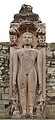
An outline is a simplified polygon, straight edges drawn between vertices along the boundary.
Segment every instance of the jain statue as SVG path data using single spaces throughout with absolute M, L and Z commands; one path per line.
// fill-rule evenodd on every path
M 18 98 L 18 100 L 20 96 L 20 102 L 22 110 L 22 116 L 30 115 L 33 119 L 33 110 L 36 100 L 36 89 L 37 91 L 37 95 L 40 96 L 40 100 L 41 99 L 43 98 L 42 93 L 42 81 L 43 77 L 42 70 L 43 63 L 42 54 L 41 50 L 36 49 L 32 48 L 32 35 L 30 32 L 27 32 L 23 33 L 22 40 L 23 38 L 23 44 L 21 49 L 17 49 L 14 53 L 13 60 L 13 95 L 14 99 L 17 93 Z M 18 105 L 18 101 L 16 105 L 16 106 Z M 18 93 L 18 89 L 19 91 L 19 96 Z M 17 92 L 15 92 L 16 90 L 17 88 Z M 15 112 L 14 110 L 14 114 L 16 114 Z

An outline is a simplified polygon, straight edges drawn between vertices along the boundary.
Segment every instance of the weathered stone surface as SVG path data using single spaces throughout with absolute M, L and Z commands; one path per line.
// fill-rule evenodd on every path
M 2 99 L 5 100 L 5 99 L 7 100 L 11 99 L 10 98 L 9 94 L 2 94 Z
M 0 100 L 0 105 L 5 105 L 9 104 L 9 100 Z
M 9 56 L 10 52 L 9 47 L 9 43 L 7 43 L 3 42 L 5 43 L 1 42 L 0 45 L 0 118 L 6 118 L 6 114 L 5 116 L 6 110 L 5 105 L 9 105 L 9 94 L 6 95 L 5 93 L 8 93 L 7 90 L 5 90 L 7 86 L 9 90 L 9 76 L 8 78 L 9 74 L 9 63 L 10 59 L 9 61 L 10 57 L 9 59 L 10 54 Z M 7 62 L 8 63 L 5 62 L 6 60 Z M 5 80 L 5 81 L 4 82 L 4 80 Z M 3 100 L 2 101 L 2 99 L 3 99 Z M 6 99 L 6 100 L 5 101 L 5 99 Z
M 9 86 L 9 81 L 8 83 L 6 82 L 1 82 L 1 86 L 0 84 L 1 87 L 5 87 Z
M 49 97 L 54 97 L 55 95 L 55 93 L 53 92 L 48 92 L 47 95 Z
M 19 13 L 14 15 L 14 20 L 11 22 L 15 23 L 13 22 L 18 23 L 19 23 L 19 20 L 21 24 L 22 21 L 33 21 L 33 22 L 37 21 L 41 23 L 41 21 L 38 14 L 33 13 L 32 11 L 32 7 L 30 5 L 26 5 L 24 3 L 21 7 L 20 11 L 19 12 Z
M 46 50 L 47 56 L 46 62 L 47 70 L 47 82 L 46 80 L 47 84 L 46 86 L 47 88 L 46 92 L 48 94 L 46 95 L 47 97 L 47 103 L 46 108 L 47 106 L 46 110 L 46 114 L 47 118 L 54 119 L 55 119 L 55 47 L 54 49 L 55 44 L 51 44 L 49 43 L 47 47 L 47 52 Z M 52 109 L 52 107 L 53 107 L 53 108 Z
M 7 86 L 5 89 L 5 93 L 9 93 L 9 88 Z
M 17 109 L 17 104 L 19 107 L 19 104 L 16 99 L 16 104 L 14 98 L 18 99 L 16 98 L 20 99 L 18 100 L 21 104 L 22 114 L 28 115 L 33 117 L 34 109 L 35 108 L 37 112 L 38 110 L 39 111 L 38 113 L 40 117 L 42 116 L 43 118 L 43 114 L 45 104 L 45 100 L 46 96 L 45 92 L 45 51 L 46 41 L 45 43 L 46 37 L 45 24 L 42 23 L 38 15 L 39 14 L 34 14 L 32 11 L 32 7 L 29 5 L 24 5 L 26 4 L 22 5 L 20 10 L 19 13 L 14 15 L 14 20 L 11 22 L 10 27 L 9 33 L 10 37 L 10 46 L 11 44 L 10 51 L 10 90 L 11 88 L 10 93 L 13 99 L 12 107 L 11 111 L 13 108 Z M 14 110 L 14 114 L 16 114 L 19 110 L 18 111 Z M 36 116 L 37 117 L 38 116 L 36 111 Z M 19 94 L 18 95 L 18 96 L 15 95 Z M 31 84 L 32 81 L 32 86 Z M 34 82 L 33 80 L 34 78 Z M 42 113 L 40 112 L 42 111 Z M 14 104 L 16 105 L 13 105 Z M 12 113 L 13 115 L 13 112 Z
M 47 91 L 46 91 L 46 94 L 48 93 L 48 90 L 51 94 L 50 98 L 46 95 L 47 98 L 46 98 L 46 118 L 48 118 L 48 119 L 55 119 L 55 96 L 54 95 L 52 96 L 51 90 L 55 90 L 55 69 L 53 64 L 53 67 L 52 66 L 50 67 L 50 66 L 48 66 L 48 64 L 49 62 L 48 61 L 52 61 L 54 59 L 55 60 L 55 57 L 53 59 L 50 59 L 48 58 L 48 59 L 46 59 L 47 64 L 46 65 L 47 66 L 48 72 L 47 72 L 47 79 L 46 82 L 47 82 L 46 89 Z M 0 105 L 1 105 L 0 110 L 1 110 L 1 113 L 0 113 L 0 118 L 6 118 L 6 117 L 9 118 L 8 113 L 9 113 L 9 109 L 8 110 L 6 110 L 6 112 L 8 111 L 8 113 L 7 114 L 5 113 L 5 105 L 9 105 L 9 100 L 0 100 Z M 0 59 L 0 65 L 3 66 L 4 63 L 4 60 L 3 59 Z M 4 86 L 0 88 L 0 93 L 4 93 Z M 0 75 L 0 83 L 3 81 L 2 74 Z M 4 74 L 5 74 L 5 71 L 7 70 L 7 71 L 9 71 L 9 67 L 6 67 L 6 70 L 4 71 Z M 48 85 L 52 83 L 54 84 L 54 86 L 51 87 L 51 86 Z M 1 43 L 2 45 L 4 45 L 4 43 Z M 3 53 L 2 56 L 3 56 L 2 58 L 4 58 Z M 53 91 L 53 94 L 55 94 L 55 92 Z M 0 95 L 0 97 L 3 98 L 1 97 L 2 96 L 2 94 Z M 49 45 L 48 47 L 50 49 L 50 47 L 49 47 L 50 45 L 48 44 Z M 9 82 L 7 83 L 8 85 L 9 86 Z M 9 45 L 6 43 L 7 46 Z M 54 54 L 55 54 L 55 51 L 54 51 Z M 9 56 L 10 53 L 7 56 Z M 5 59 L 8 59 L 5 57 Z M 10 81 L 7 79 L 7 81 Z M 1 108 L 4 108 L 1 110 Z M 3 71 L 1 70 L 2 73 Z M 48 74 L 50 73 L 51 75 Z M 4 106 L 2 107 L 3 104 Z M 52 55 L 50 57 L 52 57 Z M 6 65 L 8 65 L 8 63 Z M 7 72 L 7 73 L 9 73 Z M 9 89 L 9 87 L 8 88 Z M 47 51 L 46 51 L 47 52 Z M 50 51 L 49 51 L 50 52 Z M 50 54 L 50 53 L 49 54 Z M 10 58 L 9 59 L 10 59 Z M 3 64 L 2 64 L 3 63 Z M 8 74 L 9 75 L 9 74 Z M 1 85 L 1 84 L 0 84 Z M 15 120 L 15 119 L 14 120 Z
M 0 106 L 1 104 L 0 109 L 0 118 L 7 118 L 5 117 L 9 118 L 9 94 L 10 76 L 9 78 L 10 74 L 10 53 L 9 48 L 10 48 L 9 44 L 11 43 L 0 43 Z M 50 44 L 49 42 L 47 45 L 46 43 L 46 70 L 47 68 L 46 77 L 46 118 L 51 119 L 55 119 L 55 43 Z M 39 42 L 41 44 L 43 43 L 42 38 L 42 36 L 45 41 L 45 28 L 43 29 L 44 33 L 43 31 L 41 35 L 41 33 L 42 27 L 40 26 L 44 26 L 43 25 L 39 20 L 39 16 L 38 15 L 36 19 L 35 15 L 34 14 L 33 20 L 34 22 L 34 24 L 31 24 L 36 26 L 36 30 L 38 27 L 39 26 L 39 33 L 38 30 L 37 31 L 38 33 L 37 41 L 36 40 L 36 37 L 34 37 L 36 35 L 33 35 L 33 39 L 35 42 L 35 43 L 33 42 L 33 44 L 37 44 L 36 43 L 38 40 L 38 37 L 40 41 Z M 19 12 L 19 16 L 17 13 L 14 17 L 15 17 L 13 23 L 12 22 L 10 27 L 12 28 L 13 27 L 13 31 L 17 32 L 15 31 L 17 30 L 18 30 L 17 28 L 21 27 L 19 26 L 22 25 L 22 22 L 24 23 L 24 21 L 26 17 L 26 15 L 25 15 L 24 19 L 22 15 L 21 16 Z M 22 46 L 22 40 L 21 42 L 22 37 L 19 37 L 20 39 L 17 39 L 18 41 L 18 48 L 21 48 Z M 19 19 L 20 20 L 22 16 L 23 20 L 23 21 L 21 19 L 21 23 L 19 23 Z M 19 38 L 16 36 L 14 36 L 14 40 L 17 38 Z M 39 22 L 34 21 L 35 20 L 39 21 L 40 24 L 40 25 L 37 23 Z M 32 20 L 33 13 L 31 10 L 32 14 L 31 18 Z M 20 36 L 19 33 L 19 31 L 17 31 L 18 35 L 19 36 Z M 17 29 L 15 30 L 14 30 L 15 27 Z M 14 47 L 17 49 L 17 46 Z M 17 21 L 18 23 L 14 23 Z M 27 12 L 28 14 L 28 9 Z M 22 11 L 21 13 L 23 14 Z M 20 47 L 19 45 L 20 43 Z M 33 47 L 35 47 L 34 45 Z M 2 99 L 3 97 L 3 101 Z M 21 29 L 20 30 L 21 32 Z M 5 96 L 6 95 L 8 96 Z

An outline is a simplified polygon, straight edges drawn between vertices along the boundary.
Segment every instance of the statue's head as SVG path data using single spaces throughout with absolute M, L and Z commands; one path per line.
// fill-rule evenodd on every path
M 32 37 L 31 33 L 27 32 L 23 33 L 23 37 L 22 35 L 23 41 L 23 46 L 32 46 Z

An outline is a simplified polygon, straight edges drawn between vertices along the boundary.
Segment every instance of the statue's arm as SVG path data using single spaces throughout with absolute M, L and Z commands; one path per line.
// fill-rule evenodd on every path
M 16 86 L 16 81 L 17 77 L 18 65 L 18 55 L 16 51 L 15 50 L 14 54 L 13 67 L 13 90 Z
M 39 84 L 39 93 L 41 93 L 42 89 L 42 80 L 43 74 L 42 76 L 43 72 L 43 66 L 42 68 L 43 64 L 43 57 L 42 59 L 43 55 L 42 57 L 42 51 L 40 51 L 42 50 L 38 51 L 37 60 L 37 70 L 38 78 L 39 82 L 38 80 Z

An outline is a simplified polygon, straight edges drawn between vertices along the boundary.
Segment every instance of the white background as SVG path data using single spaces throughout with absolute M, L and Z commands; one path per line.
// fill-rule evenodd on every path
M 55 0 L 0 0 L 0 42 L 7 41 L 9 41 L 9 27 L 12 20 L 13 20 L 14 14 L 18 13 L 20 9 L 22 4 L 28 4 L 32 6 L 33 8 L 33 12 L 37 14 L 39 14 L 40 18 L 44 24 L 45 22 L 46 24 L 46 41 L 47 43 L 51 42 L 49 43 L 54 42 L 55 42 Z

